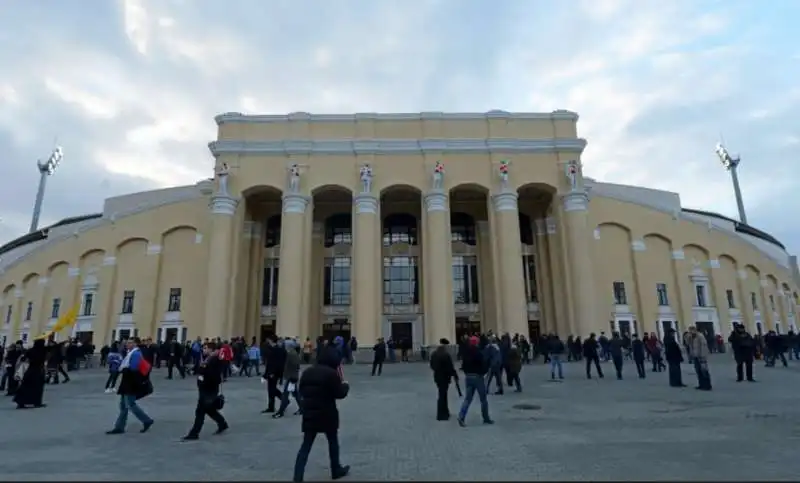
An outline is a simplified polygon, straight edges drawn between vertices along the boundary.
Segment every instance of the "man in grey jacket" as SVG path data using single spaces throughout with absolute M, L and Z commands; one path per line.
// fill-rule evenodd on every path
M 301 357 L 300 353 L 301 349 L 300 345 L 295 341 L 287 338 L 284 342 L 284 347 L 287 353 L 283 376 L 285 382 L 279 409 L 272 417 L 276 419 L 284 416 L 285 411 L 288 407 L 290 403 L 290 394 L 294 397 L 299 409 L 294 414 L 301 414 L 298 386 L 300 371 Z

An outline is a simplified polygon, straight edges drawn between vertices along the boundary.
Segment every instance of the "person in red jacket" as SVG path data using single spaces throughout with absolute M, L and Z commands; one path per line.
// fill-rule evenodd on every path
M 233 358 L 233 350 L 228 341 L 224 341 L 222 346 L 218 354 L 221 363 L 222 377 L 224 383 L 231 374 L 231 365 Z

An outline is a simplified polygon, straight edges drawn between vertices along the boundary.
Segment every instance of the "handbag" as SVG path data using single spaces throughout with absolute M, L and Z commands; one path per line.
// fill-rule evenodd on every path
M 136 394 L 136 400 L 141 399 L 150 395 L 154 392 L 154 388 L 152 383 L 149 378 L 145 378 L 142 382 Z

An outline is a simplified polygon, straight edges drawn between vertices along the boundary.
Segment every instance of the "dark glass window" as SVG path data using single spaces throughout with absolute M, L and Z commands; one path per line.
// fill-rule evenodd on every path
M 385 257 L 383 264 L 383 296 L 385 305 L 411 305 L 419 303 L 418 281 L 418 269 L 416 257 L 401 257 Z
M 169 292 L 168 309 L 169 312 L 180 312 L 181 306 L 182 288 L 171 288 Z
M 531 218 L 527 215 L 520 213 L 519 216 L 520 242 L 525 245 L 534 245 L 534 240 L 532 223 Z
M 727 303 L 729 308 L 732 309 L 736 308 L 735 303 L 735 299 L 733 290 L 729 289 L 727 290 L 726 291 L 726 297 Z
M 124 314 L 132 314 L 134 310 L 135 292 L 134 290 L 125 290 L 123 294 L 122 310 L 121 313 Z
M 26 312 L 25 321 L 30 321 L 32 317 L 33 306 L 33 302 L 28 301 L 30 302 L 27 302 Z
M 536 266 L 535 257 L 532 255 L 525 255 L 522 257 L 523 261 L 523 270 L 526 292 L 526 297 L 528 302 L 538 302 L 537 282 L 536 273 Z
M 324 305 L 333 305 L 338 306 L 351 304 L 351 259 L 348 257 L 336 257 L 325 259 L 324 288 Z
M 325 225 L 325 247 L 330 247 L 337 244 L 352 244 L 352 218 L 350 213 L 333 215 L 327 219 Z
M 476 243 L 476 237 L 475 222 L 473 217 L 464 213 L 454 212 L 456 213 L 451 213 L 450 219 L 451 231 L 451 240 L 455 242 L 460 242 L 474 246 Z
M 60 310 L 61 300 L 60 298 L 54 298 L 52 302 L 51 314 L 51 318 L 56 319 L 59 317 Z
M 417 221 L 415 217 L 409 214 L 402 213 L 398 213 L 387 216 L 384 220 L 383 225 L 383 246 L 389 246 L 396 243 L 403 243 L 411 245 L 417 245 Z
M 656 283 L 657 297 L 657 301 L 659 306 L 668 306 L 669 302 L 667 289 L 667 285 L 664 283 Z
M 627 298 L 625 286 L 624 282 L 619 281 L 615 281 L 613 284 L 613 293 L 616 306 L 617 305 L 627 305 Z
M 82 313 L 83 316 L 89 316 L 93 315 L 93 309 L 94 293 L 86 293 L 83 298 L 83 302 Z
M 262 306 L 277 306 L 279 275 L 279 258 L 271 258 L 266 261 L 264 272 L 264 278 L 262 288 Z
M 477 267 L 477 258 L 468 256 L 453 256 L 452 263 L 453 287 L 453 296 L 455 304 L 472 304 L 479 303 L 479 285 Z
M 269 248 L 274 247 L 280 244 L 281 232 L 281 215 L 274 215 L 267 220 L 266 226 L 265 247 Z

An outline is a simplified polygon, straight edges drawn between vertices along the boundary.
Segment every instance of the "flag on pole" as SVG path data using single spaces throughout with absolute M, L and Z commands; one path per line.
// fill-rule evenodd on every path
M 35 338 L 35 340 L 44 339 L 48 339 L 51 335 L 59 332 L 67 328 L 74 326 L 77 321 L 78 313 L 80 304 L 76 304 L 73 308 L 59 318 L 52 328 L 48 331 Z

